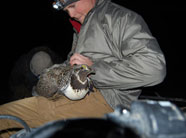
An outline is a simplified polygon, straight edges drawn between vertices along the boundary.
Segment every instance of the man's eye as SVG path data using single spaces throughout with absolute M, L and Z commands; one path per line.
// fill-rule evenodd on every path
M 75 6 L 75 4 L 73 4 L 68 7 L 70 8 L 74 8 Z

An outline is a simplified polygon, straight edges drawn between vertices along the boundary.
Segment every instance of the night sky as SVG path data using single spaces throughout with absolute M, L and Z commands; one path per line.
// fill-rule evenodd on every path
M 59 54 L 65 59 L 71 47 L 73 32 L 72 26 L 68 21 L 68 15 L 62 11 L 57 11 L 52 8 L 52 0 L 21 0 L 17 1 L 10 1 L 5 3 L 1 19 L 2 26 L 1 33 L 1 73 L 3 74 L 1 78 L 1 87 L 2 87 L 0 99 L 1 101 L 3 96 L 8 96 L 8 78 L 11 70 L 15 62 L 21 55 L 26 53 L 33 48 L 38 46 L 45 45 L 49 46 L 53 50 Z M 161 96 L 174 97 L 186 98 L 185 81 L 186 68 L 185 65 L 186 64 L 185 59 L 186 55 L 184 50 L 186 39 L 186 20 L 185 22 L 186 14 L 186 6 L 182 2 L 178 0 L 174 2 L 164 0 L 160 1 L 156 0 L 115 0 L 114 2 L 118 3 L 140 14 L 144 19 L 148 25 L 152 33 L 157 39 L 159 43 L 161 48 L 165 55 L 167 63 L 167 76 L 163 83 L 155 87 L 154 90 L 159 92 Z

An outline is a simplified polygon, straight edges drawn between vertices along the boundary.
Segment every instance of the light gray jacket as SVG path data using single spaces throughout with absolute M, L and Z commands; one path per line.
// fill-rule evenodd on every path
M 166 65 L 164 56 L 156 40 L 152 35 L 142 17 L 136 13 L 130 10 L 118 5 L 113 3 L 109 0 L 97 0 L 96 6 L 88 13 L 82 26 L 79 34 L 75 33 L 73 42 L 72 51 L 68 54 L 68 60 L 73 53 L 79 53 L 92 59 L 94 63 L 92 67 L 93 67 L 97 74 L 91 76 L 91 80 L 92 79 L 96 88 L 98 88 L 110 106 L 114 109 L 118 104 L 122 104 L 125 106 L 130 107 L 131 101 L 136 100 L 141 92 L 141 88 L 155 85 L 161 83 L 164 79 L 166 75 Z

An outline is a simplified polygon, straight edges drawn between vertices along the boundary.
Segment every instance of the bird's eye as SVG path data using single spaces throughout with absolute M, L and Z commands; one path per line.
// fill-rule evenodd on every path
M 87 69 L 86 65 L 82 65 L 81 68 L 82 69 Z

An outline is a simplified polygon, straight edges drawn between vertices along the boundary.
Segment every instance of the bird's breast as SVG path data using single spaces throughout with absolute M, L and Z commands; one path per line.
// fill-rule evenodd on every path
M 63 92 L 66 97 L 72 100 L 79 100 L 85 97 L 86 95 L 89 91 L 89 89 L 88 88 L 84 89 L 73 89 L 70 84 Z

